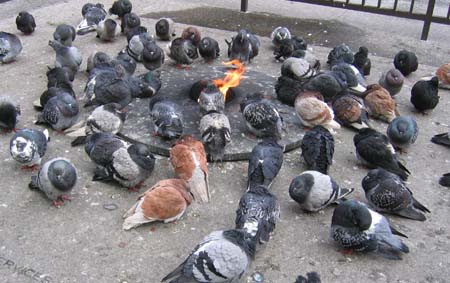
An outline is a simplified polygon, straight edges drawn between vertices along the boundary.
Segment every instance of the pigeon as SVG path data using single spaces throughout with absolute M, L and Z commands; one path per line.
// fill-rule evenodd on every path
M 72 146 L 76 146 L 80 145 L 85 144 L 87 135 L 88 136 L 95 133 L 110 133 L 114 135 L 118 133 L 122 128 L 126 118 L 126 113 L 120 110 L 121 106 L 115 103 L 111 103 L 96 107 L 88 117 L 86 121 L 85 126 L 79 130 L 72 132 L 65 131 L 68 136 L 77 136 L 71 143 Z
M 169 52 L 168 56 L 178 65 L 189 65 L 193 63 L 193 60 L 197 59 L 198 57 L 197 47 L 189 40 L 184 39 L 180 37 L 174 39 L 170 44 L 169 48 Z
M 145 68 L 151 71 L 155 70 L 161 67 L 164 62 L 165 58 L 165 54 L 162 48 L 157 45 L 155 41 L 149 41 L 144 43 L 144 47 L 142 53 L 142 60 Z
M 129 56 L 130 56 L 135 60 L 139 62 L 143 62 L 143 54 L 145 46 L 149 44 L 154 41 L 153 37 L 147 33 L 139 33 L 141 34 L 134 35 L 129 41 L 126 50 Z M 148 53 L 147 56 L 149 55 Z
M 141 26 L 141 21 L 138 15 L 132 12 L 130 13 L 128 13 L 123 16 L 121 22 L 121 29 L 122 33 L 128 36 L 129 32 L 138 27 Z
M 353 137 L 357 157 L 362 163 L 370 168 L 380 167 L 399 176 L 404 180 L 406 180 L 410 174 L 409 170 L 398 160 L 395 150 L 389 141 L 387 136 L 371 128 L 365 128 L 358 131 L 360 132 Z
M 346 81 L 346 77 L 343 73 L 339 72 L 325 72 L 313 77 L 305 83 L 304 88 L 306 90 L 317 91 L 321 93 L 325 99 L 326 102 L 332 101 L 335 96 L 347 89 L 348 86 Z
M 36 124 L 46 124 L 52 127 L 56 131 L 62 131 L 74 125 L 78 121 L 79 107 L 77 101 L 70 95 L 66 93 L 62 93 L 61 95 L 55 96 L 49 99 L 45 105 L 42 112 L 38 115 L 37 119 Z
M 128 83 L 130 87 L 132 98 L 147 98 L 151 97 L 157 93 L 161 87 L 160 72 L 155 72 L 150 71 L 137 77 L 133 76 L 128 78 Z
M 380 214 L 366 207 L 363 203 L 353 200 L 349 200 L 339 203 L 333 213 L 331 225 L 331 236 L 339 245 L 348 250 L 362 252 L 378 254 L 386 258 L 400 260 L 401 258 L 401 253 L 409 253 L 409 248 L 398 238 L 394 234 L 405 237 L 407 237 L 391 227 L 386 218 Z
M 230 123 L 228 118 L 225 114 L 213 111 L 208 113 L 201 118 L 199 126 L 199 130 L 202 138 L 202 142 L 209 157 L 210 161 L 219 161 L 223 160 L 224 155 L 225 151 L 225 147 L 231 142 L 231 134 Z
M 160 40 L 169 41 L 174 37 L 176 36 L 175 29 L 175 25 L 174 21 L 170 18 L 161 18 L 156 22 L 155 27 L 155 33 L 156 35 Z
M 435 74 L 438 78 L 439 80 L 439 84 L 447 87 L 448 88 L 449 83 L 450 85 L 450 63 L 449 63 L 441 65 L 436 71 Z
M 165 139 L 177 139 L 182 135 L 184 128 L 183 115 L 180 106 L 174 102 L 166 98 L 159 96 L 151 99 L 149 107 L 150 109 L 150 118 L 152 119 L 155 129 L 157 135 Z
M 128 53 L 124 51 L 120 51 L 114 60 L 111 61 L 112 65 L 116 65 L 118 64 L 122 66 L 125 70 L 126 75 L 128 76 L 132 76 L 137 68 L 137 64 L 133 57 L 128 54 Z
M 261 45 L 259 38 L 255 35 L 251 33 L 248 33 L 247 35 L 249 39 L 251 47 L 251 51 L 250 55 L 249 60 L 251 60 L 259 54 L 259 49 Z
M 39 101 L 36 101 L 34 106 L 39 110 L 42 110 L 50 99 L 56 96 L 65 95 L 69 95 L 76 99 L 76 97 L 71 85 L 72 84 L 64 84 L 62 83 L 58 85 L 50 87 L 40 95 Z
M 332 73 L 342 73 L 345 77 L 345 81 L 347 85 L 349 91 L 353 92 L 360 95 L 365 91 L 366 91 L 366 84 L 363 77 L 356 67 L 350 64 L 346 63 L 338 63 L 334 65 L 331 67 Z
M 73 42 L 75 39 L 77 34 L 75 29 L 73 26 L 65 24 L 61 24 L 57 26 L 53 35 L 54 40 L 59 42 L 63 45 L 67 47 L 71 47 Z
M 90 74 L 92 70 L 96 68 L 100 68 L 103 66 L 110 67 L 112 64 L 112 58 L 107 54 L 103 52 L 96 52 L 98 51 L 94 52 L 88 57 L 86 71 Z
M 288 28 L 279 26 L 280 27 L 276 27 L 271 33 L 270 38 L 272 42 L 272 43 L 276 48 L 280 46 L 284 40 L 289 40 L 293 37 L 292 36 Z
M 0 96 L 0 129 L 4 132 L 16 131 L 16 126 L 19 120 L 20 119 L 18 119 L 21 113 L 19 105 L 9 99 L 9 97 L 4 96 Z
M 324 174 L 328 174 L 328 169 L 331 164 L 332 166 L 334 151 L 334 140 L 333 136 L 328 129 L 320 125 L 316 125 L 310 130 L 306 132 L 302 140 L 301 146 L 302 152 L 301 154 L 306 164 L 308 169 L 320 172 Z
M 393 63 L 394 63 L 395 68 L 399 70 L 404 76 L 407 76 L 418 69 L 418 60 L 416 55 L 412 52 L 405 50 L 401 50 L 395 55 Z
M 306 274 L 307 278 L 303 277 L 305 276 L 300 275 L 297 277 L 295 283 L 321 283 L 321 281 L 320 277 L 318 273 L 313 271 L 314 272 L 309 272 Z
M 228 46 L 228 57 L 232 60 L 239 60 L 241 63 L 250 62 L 253 57 L 253 53 L 252 46 L 247 30 L 241 29 L 235 37 L 232 38 L 231 43 L 225 40 Z
M 146 145 L 138 143 L 139 144 L 132 144 L 127 147 L 120 147 L 112 153 L 112 159 L 110 163 L 105 166 L 107 167 L 98 166 L 94 172 L 93 181 L 104 181 L 106 182 L 115 181 L 124 187 L 128 188 L 129 191 L 136 191 L 151 174 L 155 165 L 155 158 Z
M 268 100 L 264 98 L 262 93 L 257 92 L 252 94 L 247 95 L 240 104 L 240 108 L 248 130 L 257 137 L 274 137 L 281 140 L 281 133 L 283 124 L 281 116 L 275 106 Z
M 280 207 L 276 197 L 268 191 L 267 187 L 262 185 L 258 185 L 250 188 L 241 198 L 238 207 L 236 211 L 235 228 L 244 230 L 247 234 L 251 236 L 251 240 L 258 244 L 263 244 L 268 242 L 273 231 L 280 214 Z
M 106 10 L 104 8 L 103 4 L 99 3 L 95 4 L 87 3 L 82 8 L 82 12 L 83 20 L 77 25 L 76 30 L 77 35 L 83 35 L 93 31 L 95 31 L 95 27 L 103 20 L 106 18 L 107 14 Z
M 21 11 L 16 18 L 16 23 L 17 29 L 24 33 L 25 34 L 29 34 L 33 33 L 36 27 L 35 19 L 34 19 L 33 15 L 26 11 Z
M 54 50 L 56 54 L 55 66 L 57 67 L 66 68 L 71 71 L 74 76 L 77 73 L 82 62 L 82 56 L 77 47 L 71 46 L 70 47 L 62 45 L 59 41 L 51 41 L 50 39 L 49 44 Z
M 335 116 L 335 120 L 339 122 L 341 125 L 358 130 L 366 127 L 370 127 L 368 113 L 367 109 L 365 107 L 363 100 L 356 96 L 349 94 L 343 94 L 345 95 L 340 95 L 335 98 L 332 103 L 332 108 L 334 112 Z
M 362 181 L 362 186 L 369 204 L 372 208 L 379 212 L 385 212 L 401 216 L 407 218 L 420 221 L 425 221 L 426 219 L 424 212 L 430 212 L 427 208 L 414 198 L 412 192 L 400 178 L 400 177 L 381 168 L 377 168 L 369 171 Z
M 9 33 L 0 31 L 0 63 L 6 64 L 7 63 L 13 62 L 20 53 L 22 49 L 22 44 L 20 40 L 16 35 Z
M 395 117 L 399 115 L 396 103 L 388 91 L 378 84 L 372 84 L 367 86 L 367 90 L 363 94 L 364 98 L 364 102 L 368 111 L 368 112 L 371 117 L 379 119 L 388 123 L 390 123 Z
M 116 21 L 115 21 L 111 19 L 106 19 L 101 21 L 100 21 L 96 27 L 97 37 L 98 38 L 103 41 L 111 41 L 118 37 L 120 33 L 120 28 Z
M 278 77 L 277 81 L 275 85 L 275 89 L 277 97 L 281 102 L 290 106 L 294 106 L 295 100 L 297 96 L 303 89 L 303 83 L 295 79 L 293 79 L 287 76 L 281 75 L 283 76 Z
M 148 29 L 146 27 L 142 26 L 137 26 L 128 29 L 126 34 L 127 42 L 128 42 L 136 35 L 138 35 L 144 33 L 148 33 Z
M 378 83 L 389 92 L 391 96 L 394 96 L 399 93 L 402 88 L 404 80 L 404 77 L 402 73 L 398 70 L 394 68 L 393 68 L 382 74 L 380 78 Z
M 199 97 L 197 101 L 203 114 L 213 111 L 219 112 L 223 112 L 225 108 L 225 98 L 221 91 L 212 83 L 208 83 L 205 88 L 201 90 Z
M 216 59 L 220 56 L 220 48 L 218 42 L 214 39 L 210 37 L 203 37 L 200 42 L 198 48 L 200 56 L 205 59 L 206 62 L 210 62 Z
M 71 200 L 67 194 L 75 187 L 77 180 L 77 170 L 70 160 L 63 158 L 55 158 L 44 163 L 37 176 L 32 176 L 28 187 L 33 190 L 39 190 L 45 193 L 48 198 L 53 201 L 53 205 L 58 207 L 62 205 L 65 200 Z
M 246 271 L 250 264 L 250 260 L 254 258 L 255 248 L 255 243 L 249 239 L 245 231 L 234 229 L 229 230 L 215 231 L 204 238 L 201 243 L 197 245 L 187 258 L 180 265 L 161 280 L 163 282 L 172 279 L 169 283 L 190 283 L 201 282 L 205 283 L 214 282 L 238 282 Z
M 278 144 L 275 139 L 267 138 L 255 145 L 250 155 L 247 174 L 248 178 L 247 191 L 254 187 L 261 185 L 269 189 L 273 181 L 278 174 L 281 168 L 283 161 L 283 157 L 284 147 Z
M 49 135 L 48 130 L 41 131 L 33 129 L 23 129 L 16 132 L 10 141 L 10 153 L 13 159 L 24 166 L 21 168 L 24 170 L 34 170 L 40 165 L 42 157 L 45 155 L 47 148 L 47 143 L 49 140 Z
M 294 79 L 300 82 L 305 83 L 315 76 L 316 72 L 305 59 L 300 58 L 290 57 L 283 62 L 281 68 L 281 72 L 282 76 L 286 76 L 290 78 Z
M 418 134 L 418 126 L 414 117 L 408 116 L 400 116 L 392 120 L 387 129 L 386 135 L 391 143 L 396 149 L 400 150 L 400 152 L 406 150 L 410 145 L 416 141 Z
M 311 212 L 316 212 L 321 210 L 333 203 L 338 203 L 344 198 L 353 192 L 353 188 L 349 189 L 341 188 L 332 177 L 317 171 L 305 171 L 293 179 L 289 187 L 289 196 L 298 203 L 303 210 Z
M 94 163 L 102 167 L 106 167 L 113 162 L 113 153 L 122 148 L 129 148 L 130 144 L 121 139 L 117 136 L 111 133 L 101 132 L 96 132 L 86 137 L 85 148 L 85 152 Z
M 120 19 L 121 18 L 126 14 L 131 12 L 132 10 L 132 5 L 131 1 L 127 0 L 118 0 L 114 2 L 112 6 L 109 10 L 109 13 L 113 15 L 117 15 Z
M 428 80 L 420 80 L 416 82 L 411 90 L 411 94 L 410 101 L 419 112 L 425 113 L 429 110 L 433 110 L 437 105 L 439 101 L 438 90 L 438 86 L 439 82 L 436 76 Z
M 329 52 L 328 57 L 327 64 L 329 64 L 330 68 L 336 64 L 341 63 L 345 63 L 352 64 L 354 60 L 354 55 L 352 51 L 349 46 L 348 46 L 344 43 L 341 44 L 337 46 L 336 46 Z
M 279 46 L 276 46 L 274 52 L 275 58 L 276 60 L 280 60 L 281 58 L 286 59 L 292 56 L 293 57 L 301 58 L 305 57 L 306 53 L 307 45 L 306 41 L 301 37 L 296 36 L 292 36 L 292 38 L 288 39 L 284 39 L 279 42 Z
M 209 190 L 208 171 L 206 153 L 203 145 L 204 144 L 190 135 L 185 135 L 180 137 L 170 149 L 170 160 L 175 172 L 178 177 L 187 181 L 190 187 L 195 199 L 202 203 L 209 202 L 210 196 Z
M 363 46 L 361 46 L 358 51 L 354 55 L 354 60 L 352 64 L 356 67 L 357 67 L 360 72 L 363 76 L 367 76 L 370 75 L 371 65 L 371 61 L 369 57 L 368 59 L 368 54 L 369 52 L 367 47 Z
M 450 141 L 449 134 L 447 131 L 446 133 L 438 134 L 433 136 L 431 140 L 433 143 L 443 145 L 449 147 L 450 147 Z
M 448 173 L 444 174 L 444 175 L 440 177 L 439 182 L 439 183 L 441 186 L 450 187 L 450 173 Z
M 129 230 L 143 224 L 158 221 L 162 221 L 165 223 L 174 222 L 181 218 L 185 212 L 187 207 L 192 203 L 193 199 L 189 186 L 185 180 L 179 179 L 165 179 L 159 181 L 149 189 L 138 197 L 137 202 L 127 211 L 123 217 L 124 218 L 123 229 L 125 230 Z
M 70 89 L 68 88 L 72 89 L 72 83 L 73 79 L 71 76 L 71 72 L 67 68 L 55 67 L 52 68 L 48 67 L 48 69 L 46 73 L 47 79 L 47 88 L 54 87 L 60 87 Z
M 339 129 L 340 125 L 334 119 L 334 112 L 325 102 L 318 99 L 316 97 L 299 95 L 296 99 L 294 105 L 296 113 L 301 123 L 306 127 L 313 127 L 317 125 L 321 125 L 331 131 L 331 133 L 334 133 L 334 129 Z
M 200 43 L 202 37 L 200 31 L 196 28 L 192 26 L 190 26 L 188 27 L 182 31 L 181 38 L 182 38 L 189 41 L 196 47 L 198 47 Z

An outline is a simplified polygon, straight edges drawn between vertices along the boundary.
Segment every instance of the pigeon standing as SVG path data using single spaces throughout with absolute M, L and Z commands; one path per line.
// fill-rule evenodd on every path
M 210 62 L 216 59 L 220 56 L 220 48 L 218 42 L 214 39 L 210 37 L 203 37 L 200 42 L 198 48 L 200 56 L 206 60 L 204 61 Z
M 22 49 L 22 44 L 20 40 L 16 35 L 9 33 L 0 31 L 0 63 L 4 63 L 4 64 L 8 63 L 13 62 L 20 53 Z
M 249 159 L 247 175 L 248 177 L 247 191 L 254 187 L 261 185 L 269 189 L 273 181 L 278 174 L 281 168 L 283 161 L 283 154 L 284 148 L 280 145 L 273 139 L 268 138 L 260 142 L 253 148 Z
M 271 233 L 273 232 L 280 213 L 280 207 L 275 196 L 268 191 L 267 187 L 259 184 L 258 186 L 252 187 L 241 197 L 236 213 L 235 226 L 236 229 L 243 229 L 246 233 L 250 235 L 252 240 L 259 244 L 263 244 L 269 241 Z
M 118 0 L 114 2 L 112 6 L 109 10 L 109 13 L 113 15 L 117 15 L 120 19 L 121 18 L 126 14 L 131 12 L 132 10 L 132 5 L 131 1 L 127 0 Z
M 153 122 L 155 129 L 157 135 L 163 138 L 168 139 L 174 139 L 178 138 L 182 135 L 184 128 L 182 112 L 180 106 L 166 98 L 160 96 L 158 97 L 154 97 L 150 102 L 149 109 L 150 107 L 150 116 Z
M 49 41 L 49 45 L 53 48 L 56 54 L 56 58 L 55 65 L 57 67 L 65 68 L 69 69 L 72 73 L 74 75 L 77 73 L 82 62 L 82 56 L 80 52 L 76 47 L 72 46 L 65 46 L 58 41 Z
M 61 24 L 57 26 L 53 35 L 54 40 L 59 42 L 63 45 L 67 47 L 73 46 L 72 45 L 72 44 L 76 37 L 76 31 L 74 27 L 66 24 Z
M 387 136 L 371 128 L 365 128 L 360 130 L 358 134 L 355 135 L 353 139 L 356 150 L 356 154 L 358 158 L 362 163 L 370 168 L 380 167 L 399 176 L 404 180 L 406 180 L 410 174 L 409 170 L 398 160 L 395 150 L 389 141 Z
M 418 134 L 418 126 L 414 117 L 408 116 L 400 116 L 392 120 L 387 129 L 386 135 L 387 135 L 392 145 L 396 148 L 403 151 L 407 149 L 410 145 L 416 141 Z
M 395 55 L 394 60 L 394 64 L 395 68 L 399 70 L 404 76 L 407 76 L 418 69 L 418 61 L 417 57 L 414 53 L 407 50 L 401 50 Z
M 154 41 L 153 37 L 147 33 L 139 33 L 141 34 L 134 35 L 128 42 L 128 44 L 126 50 L 129 55 L 135 60 L 139 62 L 143 62 L 143 57 L 144 47 L 151 42 Z
M 305 171 L 293 179 L 289 187 L 289 196 L 298 203 L 302 209 L 311 212 L 316 212 L 323 209 L 333 203 L 338 203 L 340 199 L 344 198 L 353 192 L 353 188 L 350 189 L 342 188 L 336 183 L 334 179 L 327 175 L 316 171 Z
M 39 124 L 47 124 L 51 126 L 54 130 L 58 131 L 62 131 L 74 125 L 78 121 L 79 107 L 77 101 L 70 95 L 66 93 L 62 93 L 61 95 L 55 96 L 48 100 L 44 107 L 43 111 L 38 116 L 36 123 Z
M 333 213 L 331 225 L 331 237 L 341 246 L 345 249 L 363 252 L 368 252 L 378 254 L 389 259 L 401 259 L 401 253 L 409 253 L 409 248 L 400 240 L 394 234 L 405 237 L 407 237 L 391 227 L 385 217 L 378 213 L 366 207 L 364 204 L 354 200 L 348 200 L 338 204 Z
M 14 160 L 23 165 L 22 168 L 24 170 L 34 170 L 40 165 L 42 157 L 44 156 L 47 149 L 47 143 L 49 140 L 49 134 L 47 129 L 43 131 L 31 129 L 23 129 L 16 132 L 10 141 L 10 153 Z
M 79 35 L 83 35 L 93 31 L 95 31 L 95 26 L 99 24 L 99 22 L 105 19 L 108 14 L 104 8 L 103 4 L 99 3 L 95 4 L 87 3 L 82 7 L 82 13 L 83 19 L 76 28 L 76 33 Z
M 123 217 L 124 218 L 123 229 L 125 230 L 129 230 L 142 224 L 157 221 L 164 221 L 164 223 L 174 222 L 181 218 L 185 212 L 186 208 L 192 203 L 193 200 L 188 183 L 181 179 L 167 179 L 159 181 L 144 193 L 140 195 L 137 201 L 127 212 Z
M 301 146 L 302 152 L 301 154 L 309 170 L 314 170 L 320 172 L 324 174 L 328 174 L 328 169 L 332 162 L 333 157 L 334 153 L 334 140 L 333 136 L 328 129 L 320 125 L 318 125 L 313 128 L 305 133 L 304 137 L 303 137 Z
M 144 47 L 142 51 L 142 60 L 145 68 L 152 71 L 157 69 L 163 65 L 165 58 L 165 54 L 162 48 L 157 45 L 155 41 L 149 41 L 145 43 L 144 42 Z
M 208 113 L 201 118 L 199 126 L 199 130 L 201 135 L 203 144 L 208 155 L 212 161 L 218 161 L 223 159 L 225 151 L 225 147 L 231 142 L 231 134 L 230 123 L 228 118 L 225 114 L 218 112 L 212 112 Z
M 419 112 L 425 113 L 426 111 L 434 109 L 437 105 L 439 101 L 438 89 L 439 82 L 437 76 L 430 79 L 432 80 L 420 80 L 416 82 L 411 90 L 411 94 L 410 101 Z
M 167 41 L 171 40 L 171 38 L 175 36 L 175 29 L 174 25 L 175 25 L 173 20 L 169 18 L 161 18 L 156 22 L 155 27 L 155 32 L 157 37 L 161 40 Z
M 45 193 L 46 196 L 53 201 L 54 206 L 61 206 L 65 200 L 70 200 L 67 194 L 73 189 L 77 181 L 77 171 L 74 165 L 68 159 L 62 158 L 55 158 L 46 162 L 39 171 L 37 176 L 32 176 L 29 186 L 30 189 L 37 189 Z
M 20 113 L 21 113 L 19 105 L 11 101 L 8 97 L 2 96 L 0 96 L 0 129 L 5 132 L 15 131 L 16 130 L 16 126 L 19 120 Z
M 29 12 L 25 11 L 21 11 L 16 18 L 16 23 L 17 29 L 24 33 L 25 34 L 29 34 L 33 33 L 36 27 L 35 19 L 34 18 Z
M 197 245 L 188 257 L 177 268 L 162 279 L 162 282 L 172 279 L 169 283 L 205 282 L 203 283 L 216 282 L 238 282 L 250 265 L 250 260 L 254 258 L 255 246 L 254 241 L 250 241 L 246 232 L 242 230 L 232 229 L 233 230 L 214 231 L 204 238 L 201 243 Z
M 398 69 L 393 68 L 387 71 L 388 72 L 383 73 L 379 80 L 379 84 L 389 92 L 391 96 L 393 96 L 399 93 L 402 88 L 404 80 L 404 76 L 403 75 Z
M 354 55 L 354 61 L 352 64 L 356 67 L 357 67 L 360 72 L 363 76 L 367 76 L 370 75 L 371 65 L 371 61 L 369 57 L 368 59 L 368 54 L 369 52 L 367 47 L 363 46 L 361 46 L 358 51 Z
M 293 37 L 292 36 L 288 28 L 279 26 L 272 31 L 270 36 L 272 43 L 276 48 L 280 46 L 284 40 L 289 40 Z
M 208 171 L 206 153 L 202 142 L 189 135 L 184 135 L 179 138 L 170 150 L 170 159 L 176 175 L 182 179 L 186 180 L 190 186 L 195 199 L 201 202 L 209 202 L 210 196 L 209 190 Z
M 96 27 L 97 37 L 98 38 L 103 41 L 111 41 L 115 39 L 120 33 L 120 28 L 116 21 L 112 19 L 107 19 L 100 21 Z
M 251 59 L 253 55 L 252 47 L 248 34 L 246 30 L 242 29 L 243 30 L 240 30 L 236 36 L 232 38 L 231 42 L 225 41 L 228 45 L 228 57 L 231 59 L 229 60 L 233 60 L 237 59 L 242 63 L 246 62 L 250 62 Z
M 369 205 L 379 212 L 385 212 L 394 214 L 414 220 L 425 221 L 426 219 L 424 212 L 430 212 L 428 209 L 414 198 L 412 192 L 398 176 L 381 168 L 369 170 L 367 175 L 362 181 L 362 186 L 365 192 Z
M 108 166 L 113 160 L 113 153 L 122 148 L 126 148 L 130 146 L 130 144 L 124 141 L 115 135 L 108 133 L 98 132 L 87 136 L 85 146 L 85 152 L 93 162 L 97 165 L 104 167 Z

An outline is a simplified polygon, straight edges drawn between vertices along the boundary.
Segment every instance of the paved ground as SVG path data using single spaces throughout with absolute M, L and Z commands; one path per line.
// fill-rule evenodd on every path
M 11 134 L 0 136 L 0 154 L 2 161 L 0 177 L 3 183 L 0 200 L 0 277 L 2 282 L 156 282 L 179 264 L 201 238 L 213 230 L 233 227 L 236 207 L 246 183 L 246 162 L 229 162 L 209 165 L 212 202 L 206 205 L 192 205 L 185 216 L 175 224 L 159 224 L 147 225 L 129 232 L 121 231 L 122 215 L 133 203 L 137 196 L 117 187 L 91 181 L 93 166 L 82 148 L 69 148 L 69 138 L 51 132 L 52 139 L 45 160 L 58 156 L 70 158 L 76 165 L 80 174 L 77 187 L 72 192 L 73 201 L 59 209 L 52 207 L 47 199 L 26 187 L 32 174 L 20 171 L 9 155 L 7 150 Z M 431 136 L 448 130 L 450 91 L 440 91 L 441 101 L 437 108 L 426 117 L 415 113 L 409 101 L 410 89 L 417 79 L 433 72 L 440 63 L 448 62 L 449 54 L 448 44 L 449 26 L 432 25 L 429 42 L 419 41 L 420 31 L 416 22 L 285 2 L 277 1 L 250 1 L 251 11 L 277 13 L 284 16 L 332 19 L 361 28 L 365 36 L 361 38 L 361 43 L 376 42 L 390 50 L 391 56 L 382 57 L 372 56 L 373 69 L 367 83 L 376 82 L 382 72 L 392 67 L 393 50 L 408 48 L 416 52 L 421 62 L 430 57 L 428 65 L 421 64 L 417 72 L 408 77 L 397 100 L 401 114 L 416 116 L 420 129 L 419 138 L 407 154 L 402 156 L 411 172 L 409 184 L 416 197 L 432 211 L 425 223 L 390 217 L 392 223 L 409 236 L 405 241 L 412 251 L 401 261 L 393 261 L 361 255 L 343 256 L 329 238 L 329 228 L 333 208 L 314 214 L 303 213 L 289 197 L 287 191 L 290 180 L 305 169 L 298 150 L 286 154 L 282 170 L 271 189 L 280 201 L 282 213 L 273 238 L 252 264 L 242 282 L 252 282 L 249 278 L 256 271 L 264 275 L 265 282 L 276 283 L 294 282 L 296 276 L 314 270 L 319 272 L 324 282 L 447 282 L 450 274 L 448 223 L 447 218 L 450 212 L 449 190 L 436 184 L 439 176 L 449 171 L 450 150 L 429 142 Z M 38 29 L 32 36 L 20 36 L 24 46 L 23 52 L 15 63 L 0 66 L 2 96 L 6 93 L 20 102 L 23 113 L 19 128 L 32 127 L 36 112 L 32 108 L 32 101 L 38 98 L 46 84 L 45 70 L 54 63 L 54 53 L 47 44 L 56 25 L 64 22 L 75 25 L 80 21 L 82 1 L 66 1 L 39 2 L 18 0 L 1 4 L 0 25 L 4 31 L 16 32 L 14 21 L 15 14 L 24 7 L 30 9 L 37 19 Z M 358 167 L 352 142 L 353 132 L 343 128 L 336 136 L 336 148 L 334 160 L 330 173 L 340 184 L 355 188 L 354 198 L 365 200 L 360 183 L 367 171 Z M 217 1 L 155 1 L 151 3 L 134 0 L 135 9 L 139 14 L 192 8 L 206 4 L 219 7 L 239 9 L 239 1 L 233 0 L 222 4 Z M 122 37 L 113 43 L 101 43 L 91 34 L 76 38 L 75 44 L 82 51 L 84 59 L 94 50 L 102 50 L 114 55 L 124 47 L 126 40 Z M 254 70 L 278 77 L 280 64 L 273 60 L 269 39 L 261 36 L 262 52 L 249 67 Z M 163 178 L 172 177 L 173 173 L 167 158 L 160 158 L 154 172 L 145 184 L 150 185 Z M 233 32 L 215 29 L 201 28 L 202 33 L 218 38 L 223 51 L 226 47 L 223 39 L 232 36 Z M 84 73 L 78 73 L 75 83 L 75 91 L 80 96 L 87 78 Z M 330 49 L 322 46 L 311 46 L 314 53 L 324 62 Z M 389 37 L 381 33 L 387 24 L 395 31 Z M 153 27 L 155 20 L 143 19 L 144 26 Z M 385 132 L 386 124 L 374 122 L 376 128 Z M 115 204 L 119 209 L 107 210 L 109 204 Z M 108 8 L 113 0 L 102 1 Z M 181 24 L 176 28 L 179 32 L 186 26 Z M 145 72 L 140 65 L 138 73 Z

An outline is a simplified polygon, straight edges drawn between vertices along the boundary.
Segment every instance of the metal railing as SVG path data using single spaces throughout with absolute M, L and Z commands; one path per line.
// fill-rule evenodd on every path
M 425 13 L 422 13 L 415 8 L 416 0 L 405 0 L 401 3 L 407 2 L 408 9 L 400 9 L 399 0 L 393 0 L 393 4 L 388 7 L 381 2 L 384 0 L 375 0 L 377 5 L 371 5 L 364 0 L 359 0 L 359 3 L 350 2 L 350 0 L 342 0 L 338 1 L 334 0 L 288 0 L 291 1 L 326 6 L 345 9 L 391 16 L 412 19 L 423 21 L 423 25 L 421 37 L 422 40 L 427 40 L 431 23 L 434 23 L 450 25 L 450 2 L 448 5 L 446 15 L 438 15 L 434 12 L 435 8 L 436 0 L 428 0 L 427 7 Z M 248 11 L 248 0 L 241 0 L 241 11 L 245 12 Z

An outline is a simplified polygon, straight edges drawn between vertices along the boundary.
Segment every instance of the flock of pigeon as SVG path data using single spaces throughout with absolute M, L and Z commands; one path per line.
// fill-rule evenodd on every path
M 201 55 L 208 63 L 220 56 L 219 44 L 213 38 L 203 37 L 195 26 L 187 28 L 176 38 L 173 19 L 163 18 L 155 23 L 155 36 L 162 41 L 171 41 L 168 51 L 164 51 L 132 11 L 130 0 L 117 0 L 109 10 L 110 14 L 119 16 L 120 23 L 109 16 L 102 4 L 85 4 L 82 9 L 83 20 L 76 28 L 66 24 L 58 25 L 49 44 L 56 52 L 55 66 L 47 71 L 48 85 L 35 106 L 40 112 L 36 121 L 75 138 L 71 146 L 85 145 L 85 151 L 96 165 L 93 180 L 117 183 L 131 190 L 138 189 L 154 170 L 155 158 L 146 145 L 127 142 L 118 136 L 126 118 L 127 105 L 135 98 L 151 98 L 149 107 L 156 134 L 163 139 L 175 140 L 169 155 L 177 178 L 160 180 L 138 198 L 137 202 L 124 215 L 123 229 L 128 230 L 145 223 L 156 221 L 172 222 L 178 220 L 193 201 L 206 202 L 210 201 L 207 160 L 221 160 L 230 138 L 231 127 L 224 111 L 224 98 L 217 85 L 210 83 L 200 86 L 196 99 L 203 114 L 200 124 L 201 140 L 183 132 L 182 106 L 157 94 L 161 86 L 159 69 L 164 63 L 166 53 L 177 65 L 186 67 Z M 294 178 L 289 187 L 289 194 L 305 211 L 316 212 L 336 202 L 331 225 L 331 237 L 344 249 L 378 254 L 391 259 L 401 259 L 401 253 L 408 253 L 409 249 L 397 236 L 407 237 L 391 226 L 385 217 L 377 212 L 394 214 L 414 220 L 424 221 L 429 210 L 416 199 L 405 183 L 410 173 L 396 153 L 406 151 L 419 134 L 414 117 L 399 115 L 394 97 L 402 88 L 403 78 L 418 69 L 418 60 L 414 53 L 402 49 L 394 58 L 394 68 L 384 73 L 377 84 L 366 85 L 364 77 L 370 74 L 371 63 L 365 46 L 355 53 L 343 43 L 330 51 L 327 63 L 329 70 L 321 71 L 320 61 L 309 51 L 303 38 L 291 35 L 287 27 L 277 27 L 271 34 L 275 59 L 282 61 L 281 74 L 274 87 L 278 99 L 294 108 L 302 124 L 308 129 L 302 140 L 302 156 L 309 170 Z M 269 189 L 282 166 L 284 148 L 278 143 L 282 137 L 283 119 L 275 106 L 260 93 L 253 93 L 243 97 L 241 111 L 249 132 L 262 140 L 252 150 L 248 165 L 248 185 L 236 212 L 235 229 L 216 231 L 206 236 L 181 265 L 163 279 L 172 282 L 236 282 L 242 277 L 259 247 L 268 242 L 279 217 L 280 205 Z M 16 130 L 21 108 L 7 96 L 0 99 L 0 127 L 7 132 L 15 130 L 10 142 L 10 155 L 27 170 L 41 169 L 31 178 L 30 189 L 42 190 L 56 206 L 62 205 L 77 182 L 77 169 L 68 159 L 54 158 L 40 166 L 50 139 L 48 130 L 26 129 Z M 334 134 L 342 125 L 355 130 L 354 143 L 359 161 L 371 169 L 362 181 L 368 204 L 346 198 L 354 190 L 340 187 L 328 173 L 334 154 Z M 78 124 L 79 102 L 72 87 L 72 82 L 81 65 L 83 55 L 72 44 L 76 37 L 95 31 L 99 40 L 110 41 L 123 34 L 127 37 L 128 45 L 114 58 L 103 52 L 96 52 L 89 57 L 87 65 L 88 79 L 84 93 L 85 107 L 96 106 L 86 120 Z M 435 77 L 417 81 L 411 91 L 411 102 L 419 112 L 431 111 L 439 103 L 438 86 L 450 85 L 450 63 L 438 68 Z M 259 53 L 260 44 L 258 37 L 243 29 L 227 43 L 229 59 L 249 63 Z M 11 63 L 22 49 L 19 38 L 13 34 L 0 32 L 0 62 Z M 22 11 L 16 18 L 17 28 L 25 34 L 32 34 L 36 26 L 33 15 Z M 372 128 L 369 117 L 390 123 L 386 135 Z M 305 277 L 299 276 L 296 282 L 320 282 L 319 274 L 312 272 Z M 450 146 L 448 132 L 432 138 L 433 142 Z M 139 76 L 134 75 L 137 62 L 141 62 L 149 72 Z M 443 185 L 450 186 L 450 172 L 439 181 Z

